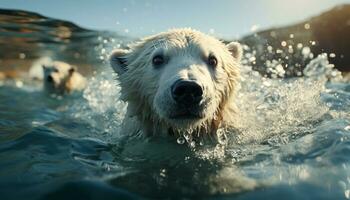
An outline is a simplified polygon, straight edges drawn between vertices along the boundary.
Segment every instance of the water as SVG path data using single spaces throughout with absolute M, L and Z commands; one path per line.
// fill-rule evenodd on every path
M 312 53 L 305 50 L 303 55 L 310 59 L 306 64 L 302 77 L 283 79 L 284 69 L 278 66 L 274 60 L 269 60 L 268 73 L 271 78 L 267 78 L 252 70 L 249 62 L 253 60 L 254 52 L 247 49 L 242 70 L 242 80 L 237 99 L 237 103 L 240 109 L 237 132 L 223 135 L 221 143 L 215 146 L 192 141 L 186 135 L 180 138 L 134 137 L 119 134 L 120 128 L 126 109 L 126 103 L 119 100 L 120 89 L 111 70 L 105 61 L 109 50 L 123 43 L 120 39 L 101 34 L 93 53 L 96 59 L 101 61 L 95 72 L 88 77 L 90 83 L 83 92 L 63 97 L 42 93 L 41 85 L 34 81 L 22 80 L 0 81 L 0 190 L 2 199 L 101 199 L 165 198 L 250 199 L 296 199 L 350 199 L 350 84 L 342 81 L 339 74 L 327 60 L 328 56 L 324 54 L 311 59 L 306 55 Z

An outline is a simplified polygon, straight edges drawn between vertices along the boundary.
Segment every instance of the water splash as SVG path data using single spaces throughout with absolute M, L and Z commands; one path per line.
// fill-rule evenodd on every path
M 303 71 L 303 73 L 306 77 L 314 79 L 325 79 L 338 82 L 342 80 L 341 72 L 335 69 L 333 64 L 329 64 L 328 57 L 326 53 L 324 53 L 319 55 L 314 59 L 309 62 L 311 63 L 308 63 Z
M 120 136 L 119 131 L 126 112 L 127 104 L 120 100 L 120 87 L 115 79 L 115 75 L 111 71 L 111 69 L 106 69 L 105 71 L 95 75 L 88 80 L 88 87 L 84 90 L 83 95 L 84 100 L 82 102 L 78 102 L 73 106 L 74 110 L 71 112 L 74 117 L 87 121 L 91 125 L 101 130 L 103 134 L 108 136 L 104 138 L 108 140 L 108 141 L 115 140 L 115 138 Z
M 311 60 L 306 66 L 304 71 L 299 71 L 300 74 L 304 73 L 305 77 L 293 78 L 283 78 L 286 74 L 284 68 L 275 60 L 267 60 L 266 69 L 272 78 L 268 78 L 253 69 L 249 63 L 254 54 L 249 48 L 246 48 L 247 53 L 245 54 L 246 64 L 242 66 L 241 71 L 242 78 L 240 88 L 236 100 L 237 105 L 240 109 L 237 117 L 236 124 L 238 131 L 234 133 L 228 133 L 228 142 L 219 145 L 209 150 L 197 152 L 200 157 L 207 159 L 220 158 L 218 157 L 229 159 L 235 163 L 243 159 L 249 159 L 250 155 L 257 154 L 250 151 L 258 147 L 251 145 L 267 144 L 273 147 L 279 146 L 287 144 L 304 135 L 311 133 L 314 127 L 324 119 L 328 117 L 331 113 L 328 105 L 322 100 L 321 95 L 327 92 L 326 85 L 328 81 L 336 82 L 341 80 L 341 75 L 328 60 L 327 54 L 322 54 Z M 309 58 L 311 52 L 303 54 Z
M 328 62 L 327 54 L 321 54 L 309 62 L 303 71 L 304 77 L 285 79 L 267 78 L 253 70 L 251 66 L 245 64 L 242 68 L 242 80 L 240 90 L 238 94 L 237 103 L 240 110 L 238 118 L 238 126 L 242 134 L 235 136 L 235 142 L 242 143 L 254 141 L 258 142 L 276 135 L 285 135 L 304 132 L 310 129 L 312 125 L 322 118 L 329 110 L 328 106 L 321 100 L 320 96 L 325 90 L 325 84 L 329 81 L 341 81 L 341 73 L 335 69 L 333 65 Z M 285 73 L 284 69 L 276 60 L 268 61 L 267 70 L 271 75 L 271 77 L 284 77 Z M 308 52 L 303 55 L 308 56 L 312 52 Z M 278 142 L 286 142 L 280 138 Z
M 238 105 L 241 109 L 239 115 L 238 127 L 243 133 L 237 138 L 239 142 L 260 141 L 270 136 L 287 132 L 300 131 L 303 124 L 309 123 L 318 119 L 327 112 L 328 108 L 321 102 L 320 97 L 321 92 L 324 90 L 324 82 L 311 81 L 303 79 L 299 79 L 286 81 L 278 80 L 266 80 L 262 79 L 262 84 L 258 87 L 252 88 L 252 85 L 247 86 L 243 85 L 245 88 L 240 91 L 238 101 Z
M 240 109 L 237 119 L 237 127 L 239 134 L 235 133 L 227 134 L 218 134 L 219 146 L 216 146 L 209 157 L 214 155 L 227 156 L 223 152 L 222 147 L 226 147 L 226 151 L 230 151 L 235 148 L 237 144 L 257 143 L 266 142 L 273 146 L 287 143 L 292 139 L 304 134 L 308 133 L 310 129 L 328 113 L 329 107 L 321 100 L 320 96 L 325 90 L 325 85 L 328 80 L 337 81 L 341 78 L 339 71 L 335 70 L 333 65 L 329 64 L 327 54 L 322 54 L 313 59 L 308 63 L 303 71 L 298 72 L 306 75 L 303 77 L 286 79 L 287 72 L 278 60 L 274 59 L 266 60 L 266 70 L 272 78 L 268 78 L 253 69 L 250 63 L 254 62 L 256 52 L 248 47 L 244 45 L 245 53 L 241 74 L 242 78 L 240 88 L 237 99 L 237 104 Z M 120 127 L 126 111 L 126 104 L 120 100 L 120 88 L 111 71 L 108 66 L 104 73 L 98 74 L 91 78 L 88 86 L 83 95 L 86 103 L 79 103 L 79 111 L 74 114 L 75 117 L 83 118 L 111 135 L 118 135 Z M 119 48 L 122 44 L 109 38 L 100 38 L 101 44 L 97 49 L 102 60 L 107 61 L 110 50 L 114 48 Z M 189 132 L 179 136 L 176 141 L 179 144 L 187 143 L 189 147 L 197 150 L 200 142 L 195 141 L 192 137 L 193 131 Z M 308 51 L 308 47 L 303 45 L 299 45 L 294 49 L 299 49 L 300 55 L 308 59 L 313 57 L 312 52 Z M 286 43 L 282 44 L 287 48 L 295 50 Z M 268 47 L 268 51 L 273 51 L 273 47 Z M 201 156 L 206 157 L 208 151 Z M 280 56 L 286 56 L 282 52 Z M 297 68 L 294 65 L 288 67 Z

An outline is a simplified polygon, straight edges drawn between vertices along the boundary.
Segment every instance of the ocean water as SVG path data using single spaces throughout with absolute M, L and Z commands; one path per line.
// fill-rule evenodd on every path
M 119 134 L 121 125 L 126 109 L 126 103 L 120 100 L 120 89 L 115 76 L 106 61 L 95 67 L 97 71 L 88 77 L 88 86 L 84 91 L 65 96 L 50 95 L 43 92 L 41 85 L 34 81 L 22 80 L 14 80 L 0 81 L 0 199 L 178 199 L 350 199 L 350 84 L 343 81 L 339 73 L 327 60 L 328 54 L 314 55 L 306 49 L 299 49 L 306 58 L 310 59 L 300 77 L 284 78 L 284 70 L 275 60 L 267 61 L 268 78 L 252 70 L 250 62 L 254 61 L 254 51 L 246 46 L 242 69 L 242 78 L 236 101 L 240 109 L 238 131 L 226 135 L 225 140 L 216 145 L 192 144 L 184 138 L 135 137 Z M 116 38 L 101 38 L 94 49 L 96 58 L 105 61 L 110 50 L 124 42 Z

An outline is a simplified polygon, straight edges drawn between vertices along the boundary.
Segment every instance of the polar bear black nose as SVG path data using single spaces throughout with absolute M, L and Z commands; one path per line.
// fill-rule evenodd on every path
M 171 89 L 172 91 L 172 96 L 175 101 L 180 104 L 187 105 L 185 106 L 195 105 L 199 104 L 199 103 L 202 99 L 203 91 L 201 86 L 195 82 L 191 81 L 177 80 L 173 85 Z
M 49 83 L 53 82 L 53 78 L 50 74 L 47 78 L 47 82 L 51 82 Z

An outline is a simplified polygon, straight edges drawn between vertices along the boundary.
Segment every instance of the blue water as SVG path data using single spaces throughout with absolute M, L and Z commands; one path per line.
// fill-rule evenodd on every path
M 341 79 L 338 72 L 328 63 L 326 55 L 315 56 L 306 67 L 303 78 L 283 78 L 283 71 L 271 61 L 268 70 L 278 78 L 267 78 L 251 70 L 250 61 L 253 55 L 248 48 L 243 61 L 241 86 L 236 99 L 240 111 L 237 131 L 228 135 L 228 139 L 225 143 L 209 146 L 197 144 L 193 147 L 186 143 L 179 145 L 178 138 L 150 137 L 137 137 L 119 134 L 127 105 L 119 99 L 120 89 L 108 64 L 103 63 L 96 67 L 96 72 L 88 76 L 88 86 L 84 91 L 64 96 L 51 95 L 42 91 L 41 85 L 34 81 L 22 80 L 12 80 L 0 81 L 0 199 L 137 199 L 141 198 L 152 199 L 326 199 L 350 199 L 350 84 Z M 108 46 L 109 41 L 121 42 L 117 39 L 101 40 L 95 49 L 96 58 L 103 60 L 107 58 L 108 52 L 115 44 Z
M 136 197 L 159 198 L 177 198 L 194 197 L 198 198 L 277 199 L 283 197 L 287 199 L 348 199 L 350 184 L 349 156 L 350 150 L 350 83 L 326 83 L 325 88 L 321 85 L 320 93 L 312 88 L 304 87 L 305 83 L 298 80 L 279 82 L 277 89 L 281 90 L 278 95 L 289 93 L 291 101 L 286 113 L 274 113 L 278 116 L 264 116 L 263 123 L 259 119 L 245 128 L 242 138 L 231 138 L 233 142 L 223 146 L 190 148 L 185 144 L 178 144 L 175 138 L 140 138 L 124 137 L 118 134 L 119 126 L 125 111 L 125 104 L 117 99 L 119 91 L 113 77 L 103 73 L 91 79 L 89 86 L 83 93 L 77 93 L 71 96 L 59 97 L 47 95 L 41 91 L 40 87 L 30 84 L 19 87 L 13 82 L 4 83 L 0 88 L 0 188 L 3 199 L 47 199 L 74 198 L 88 196 L 93 199 L 108 198 L 132 198 Z M 265 104 L 270 108 L 260 108 L 274 111 L 286 103 L 281 97 L 275 102 Z M 252 114 L 243 116 L 247 119 L 252 115 L 258 115 L 260 111 L 244 110 Z M 283 87 L 292 83 L 295 94 Z M 242 91 L 241 95 L 249 96 L 248 91 Z M 260 102 L 254 98 L 250 105 Z M 308 98 L 307 93 L 314 93 Z M 260 127 L 259 123 L 267 127 Z

